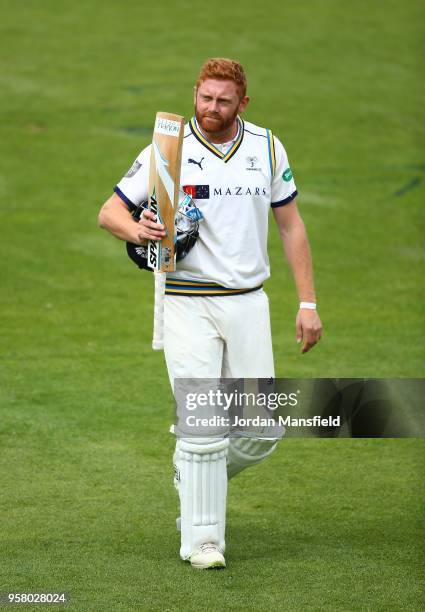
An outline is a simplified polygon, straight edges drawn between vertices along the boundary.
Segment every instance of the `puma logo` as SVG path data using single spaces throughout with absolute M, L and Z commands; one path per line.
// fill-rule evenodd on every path
M 188 160 L 189 165 L 191 163 L 195 164 L 199 166 L 201 170 L 203 170 L 202 165 L 201 166 L 203 159 L 204 161 L 204 157 L 198 162 L 190 157 Z

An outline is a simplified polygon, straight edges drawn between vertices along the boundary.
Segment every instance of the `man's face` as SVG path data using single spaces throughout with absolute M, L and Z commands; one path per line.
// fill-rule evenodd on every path
M 232 126 L 238 114 L 242 112 L 248 104 L 249 98 L 246 96 L 241 98 L 236 84 L 232 81 L 211 79 L 206 79 L 195 91 L 195 115 L 199 125 L 206 132 L 211 134 L 224 132 Z

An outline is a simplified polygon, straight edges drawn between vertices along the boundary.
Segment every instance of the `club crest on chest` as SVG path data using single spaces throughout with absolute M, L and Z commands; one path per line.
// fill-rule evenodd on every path
M 257 166 L 258 162 L 258 158 L 255 156 L 248 156 L 246 159 L 246 163 L 248 164 L 246 168 L 246 170 L 253 171 L 261 171 L 261 169 Z

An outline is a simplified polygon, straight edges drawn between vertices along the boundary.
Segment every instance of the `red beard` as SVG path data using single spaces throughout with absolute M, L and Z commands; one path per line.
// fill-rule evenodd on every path
M 195 115 L 198 123 L 203 130 L 207 133 L 220 133 L 228 129 L 232 125 L 236 118 L 238 113 L 236 109 L 234 114 L 226 119 L 223 119 L 220 115 L 216 114 L 205 114 L 201 115 L 195 108 Z

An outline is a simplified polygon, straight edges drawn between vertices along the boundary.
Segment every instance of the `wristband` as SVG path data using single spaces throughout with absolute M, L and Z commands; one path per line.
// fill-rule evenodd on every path
M 316 303 L 310 302 L 301 302 L 299 308 L 301 309 L 316 310 Z

